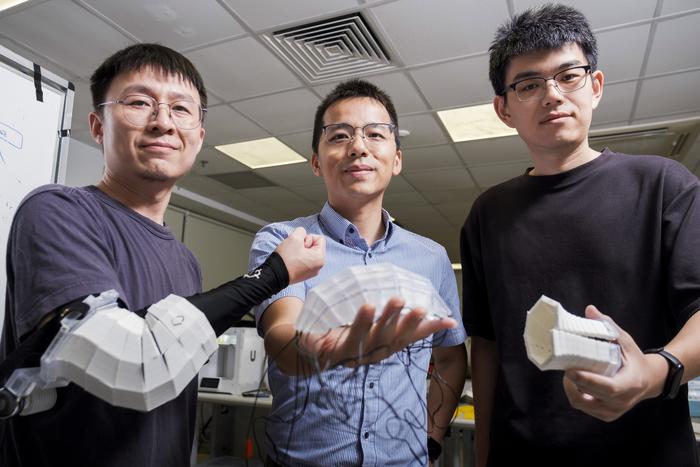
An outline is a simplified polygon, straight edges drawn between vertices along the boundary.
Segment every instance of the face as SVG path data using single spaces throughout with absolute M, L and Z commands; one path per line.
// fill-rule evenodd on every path
M 102 115 L 92 112 L 89 117 L 91 132 L 95 141 L 102 146 L 105 156 L 106 175 L 130 186 L 140 183 L 162 182 L 173 183 L 190 170 L 202 145 L 205 132 L 201 125 L 194 129 L 184 130 L 178 128 L 171 119 L 165 105 L 161 105 L 157 117 L 153 119 L 144 127 L 135 126 L 125 119 L 121 104 L 111 104 L 102 107 Z M 176 76 L 164 74 L 150 68 L 146 68 L 116 76 L 109 88 L 105 98 L 106 102 L 117 100 L 131 94 L 140 94 L 153 97 L 158 103 L 169 103 L 179 100 L 192 100 L 200 105 L 199 93 L 192 84 Z
M 372 143 L 364 140 L 358 128 L 352 141 L 344 144 L 332 144 L 326 141 L 326 135 L 322 133 L 317 153 L 312 155 L 312 167 L 315 175 L 323 177 L 327 189 L 329 202 L 335 207 L 343 207 L 355 208 L 371 200 L 381 200 L 393 176 L 399 174 L 401 170 L 402 156 L 401 151 L 397 149 L 393 136 L 386 141 L 379 143 Z M 345 123 L 355 127 L 362 127 L 370 123 L 392 123 L 386 108 L 379 102 L 369 97 L 358 97 L 337 101 L 326 110 L 323 120 L 323 126 L 327 125 Z
M 494 107 L 500 119 L 508 126 L 516 129 L 532 153 L 566 153 L 588 144 L 587 139 L 593 111 L 597 106 L 602 95 L 603 81 L 603 73 L 598 70 L 586 77 L 585 87 L 569 93 L 560 93 L 551 80 L 547 81 L 545 94 L 540 98 L 521 102 L 513 91 L 509 90 L 506 97 L 498 96 L 494 99 Z M 573 67 L 588 64 L 583 52 L 577 44 L 569 44 L 559 49 L 535 52 L 513 58 L 508 66 L 506 74 L 506 84 L 508 85 L 525 77 L 551 77 L 559 71 Z

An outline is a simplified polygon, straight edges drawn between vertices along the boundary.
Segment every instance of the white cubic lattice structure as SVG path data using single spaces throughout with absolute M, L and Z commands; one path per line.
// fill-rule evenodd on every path
M 541 370 L 554 370 L 581 369 L 609 376 L 615 374 L 621 366 L 620 346 L 613 342 L 618 336 L 618 332 L 612 324 L 606 321 L 589 319 L 573 315 L 565 310 L 559 302 L 543 295 L 527 313 L 524 337 L 528 358 Z
M 403 313 L 417 307 L 423 308 L 427 312 L 426 319 L 439 319 L 449 317 L 450 311 L 431 283 L 426 277 L 388 263 L 350 267 L 335 275 L 310 290 L 306 297 L 303 308 L 295 324 L 296 329 L 302 332 L 323 333 L 331 329 L 348 325 L 353 321 L 358 310 L 365 304 L 375 305 L 375 321 L 379 319 L 387 302 L 393 297 L 399 297 L 405 300 Z
M 199 370 L 216 348 L 216 335 L 202 312 L 184 298 L 171 295 L 151 306 L 143 320 L 136 314 L 117 306 L 115 291 L 109 291 L 114 294 L 109 304 L 89 312 L 85 318 L 77 320 L 63 319 L 63 328 L 42 358 L 41 367 L 42 378 L 46 381 L 66 380 L 75 383 L 92 394 L 113 405 L 147 411 L 175 398 L 197 374 Z

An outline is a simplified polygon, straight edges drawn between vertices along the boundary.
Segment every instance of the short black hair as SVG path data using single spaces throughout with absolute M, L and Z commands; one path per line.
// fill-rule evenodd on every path
M 391 121 L 396 127 L 394 131 L 396 145 L 398 150 L 400 146 L 398 131 L 398 117 L 393 102 L 388 94 L 375 85 L 367 81 L 355 78 L 338 84 L 323 100 L 316 109 L 312 141 L 312 149 L 314 153 L 318 153 L 318 148 L 323 127 L 323 118 L 326 111 L 331 105 L 341 100 L 355 98 L 368 97 L 377 101 L 383 105 L 389 114 Z
M 102 103 L 112 82 L 118 75 L 146 68 L 151 68 L 167 74 L 177 76 L 190 83 L 197 89 L 203 109 L 207 107 L 207 95 L 203 80 L 200 74 L 194 66 L 188 59 L 178 52 L 162 45 L 150 43 L 140 43 L 125 48 L 108 57 L 96 70 L 90 78 L 90 85 L 94 108 L 98 113 L 101 108 L 97 106 Z
M 490 48 L 489 77 L 496 95 L 504 95 L 506 90 L 505 78 L 506 70 L 511 58 L 536 51 L 557 49 L 569 43 L 579 44 L 593 72 L 597 69 L 597 46 L 595 37 L 585 16 L 577 10 L 568 6 L 557 4 L 546 4 L 538 8 L 531 8 L 516 16 L 498 28 Z

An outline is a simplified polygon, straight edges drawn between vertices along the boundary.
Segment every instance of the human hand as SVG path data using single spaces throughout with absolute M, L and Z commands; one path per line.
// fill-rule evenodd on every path
M 592 304 L 585 309 L 586 318 L 609 320 L 620 331 L 617 341 L 621 349 L 622 366 L 614 376 L 605 376 L 582 370 L 568 370 L 564 373 L 563 382 L 564 390 L 570 403 L 573 407 L 601 420 L 610 422 L 620 417 L 642 400 L 659 395 L 663 386 L 668 369 L 665 359 L 657 354 L 644 354 L 629 334 L 620 328 L 607 316 L 603 314 Z
M 304 228 L 298 227 L 284 240 L 278 245 L 275 251 L 282 257 L 288 272 L 290 284 L 300 282 L 315 276 L 323 266 L 325 255 L 325 236 L 319 235 L 307 234 Z
M 404 308 L 405 300 L 394 296 L 387 303 L 378 321 L 374 324 L 375 306 L 364 304 L 358 311 L 355 318 L 349 327 L 337 328 L 322 334 L 305 333 L 300 336 L 299 343 L 301 353 L 318 360 L 322 370 L 338 364 L 353 367 L 378 362 L 411 344 L 441 330 L 456 327 L 457 323 L 452 318 L 426 319 L 426 311 L 420 308 L 415 308 L 402 315 L 400 311 Z

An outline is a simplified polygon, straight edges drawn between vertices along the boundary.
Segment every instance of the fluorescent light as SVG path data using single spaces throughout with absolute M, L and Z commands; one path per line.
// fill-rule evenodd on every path
M 308 161 L 303 157 L 274 137 L 224 145 L 215 146 L 216 149 L 236 160 L 253 169 L 283 165 L 304 162 Z
M 0 0 L 0 11 L 4 11 L 5 10 L 13 7 L 22 3 L 24 3 L 29 0 Z
M 461 263 L 452 263 L 452 269 L 455 270 L 462 270 L 462 266 Z
M 494 110 L 492 104 L 481 105 L 448 110 L 438 111 L 439 116 L 451 137 L 454 142 L 459 142 L 499 137 L 508 136 L 516 134 L 516 130 L 508 127 L 499 119 Z

